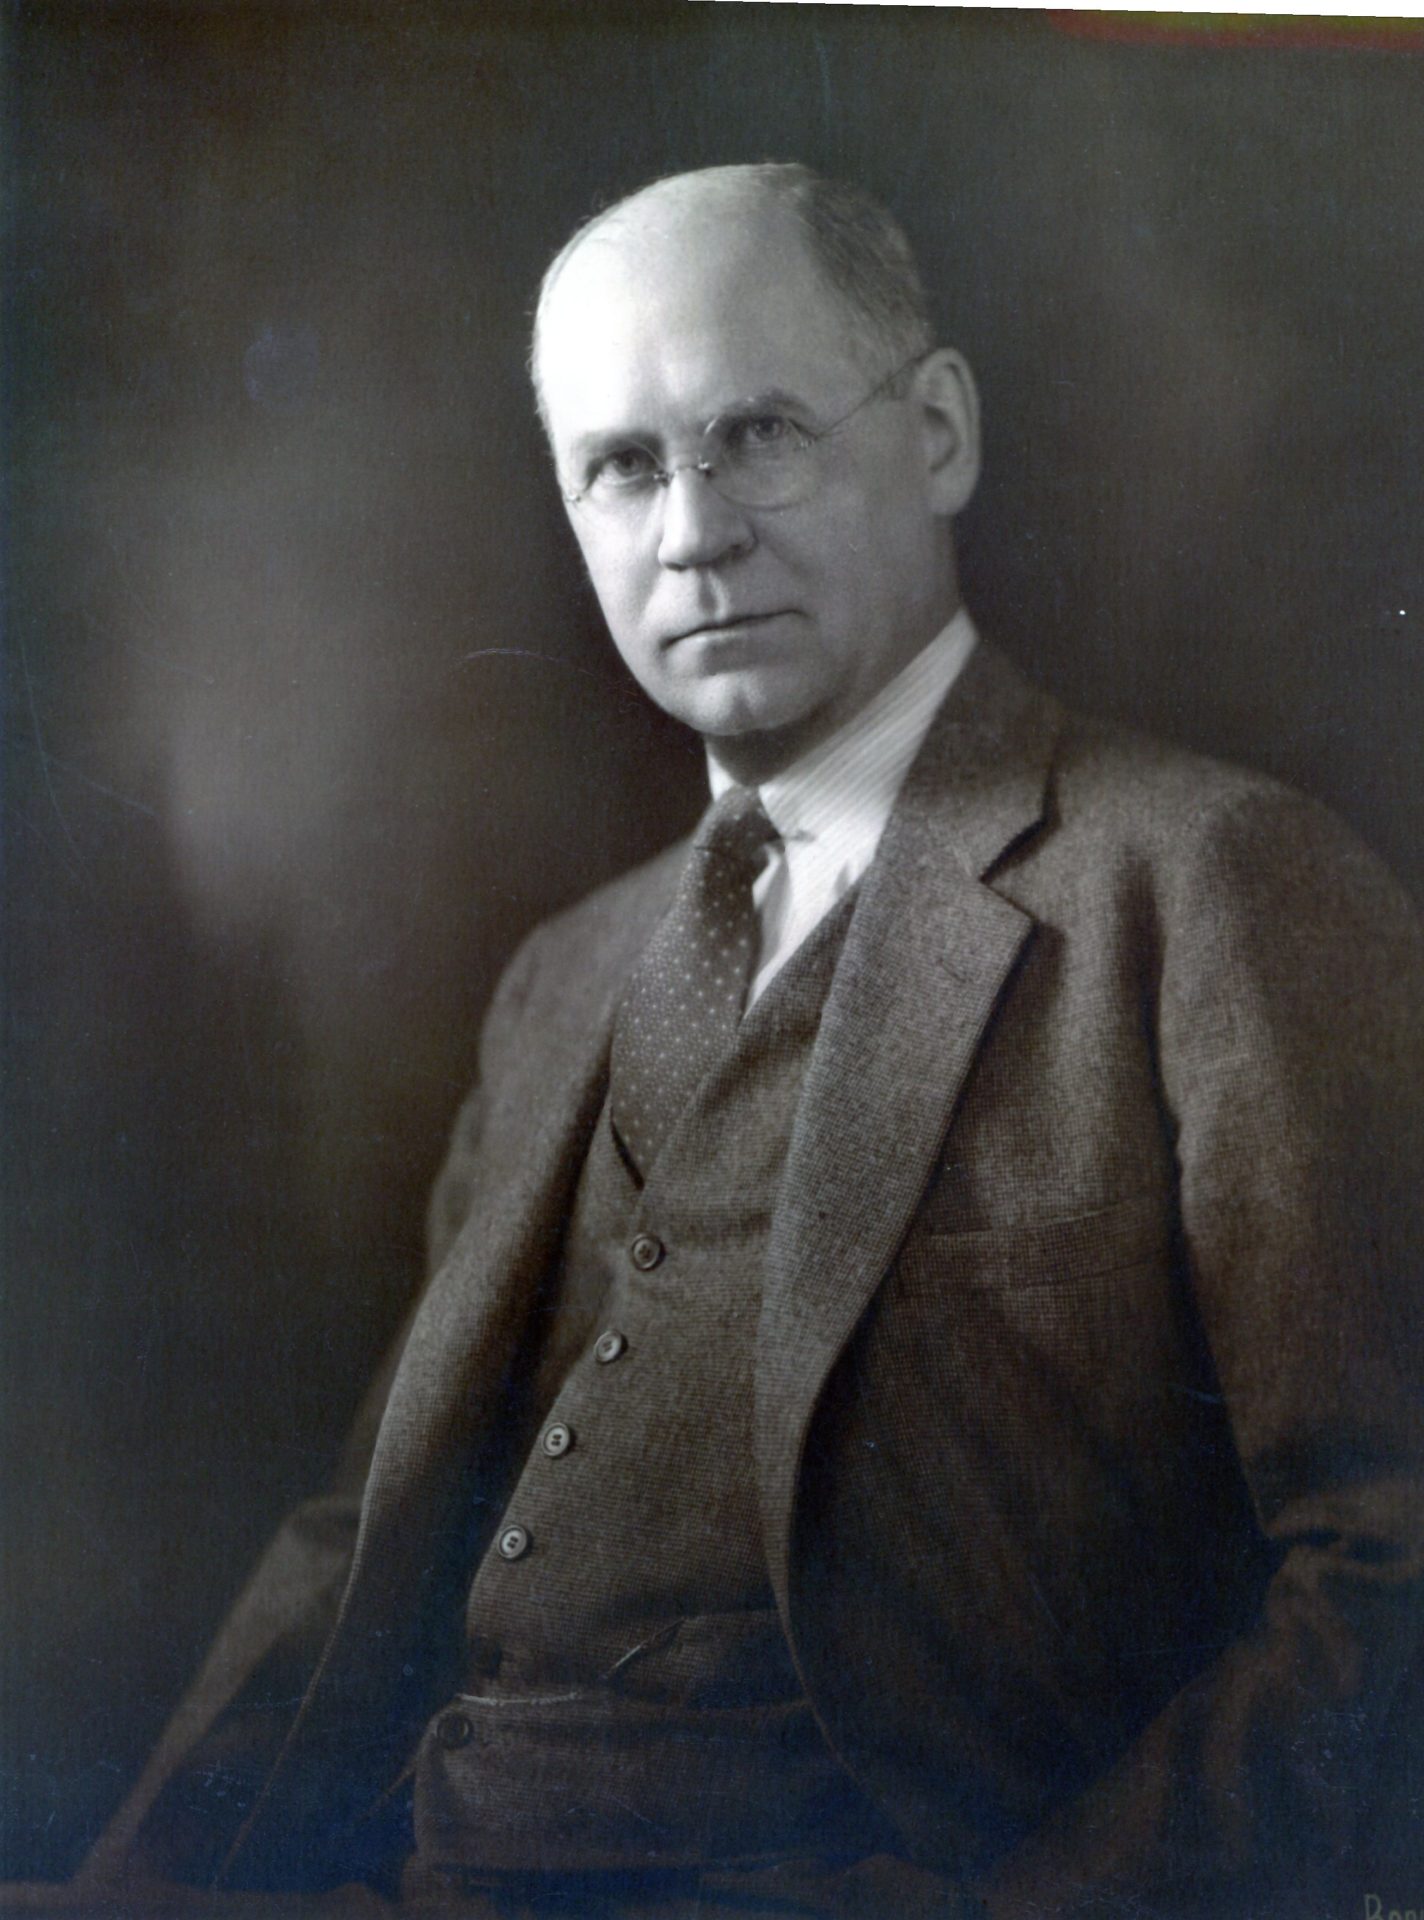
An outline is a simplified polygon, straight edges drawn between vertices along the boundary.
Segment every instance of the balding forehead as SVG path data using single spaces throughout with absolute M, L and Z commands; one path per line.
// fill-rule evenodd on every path
M 600 328 L 637 309 L 641 293 L 673 274 L 686 291 L 685 312 L 700 300 L 707 311 L 726 310 L 726 289 L 736 285 L 750 291 L 770 281 L 799 282 L 807 322 L 813 324 L 808 302 L 819 307 L 817 334 L 834 333 L 855 352 L 854 322 L 838 292 L 828 283 L 797 215 L 773 195 L 748 183 L 695 177 L 659 182 L 582 232 L 545 282 L 536 316 L 531 366 L 543 408 L 542 364 L 546 343 L 567 324 L 584 326 L 590 308 L 597 305 Z

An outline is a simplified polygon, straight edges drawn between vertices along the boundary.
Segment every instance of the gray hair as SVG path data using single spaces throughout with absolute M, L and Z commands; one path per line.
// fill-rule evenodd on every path
M 921 276 L 911 247 L 900 225 L 877 200 L 857 186 L 823 177 L 804 164 L 770 162 L 713 167 L 660 178 L 594 214 L 580 226 L 560 250 L 543 276 L 536 304 L 529 365 L 541 417 L 548 425 L 538 371 L 540 329 L 552 290 L 570 258 L 590 235 L 642 198 L 683 182 L 698 182 L 763 196 L 792 213 L 804 232 L 812 258 L 845 312 L 856 346 L 869 363 L 901 367 L 927 353 L 934 343 L 933 325 Z

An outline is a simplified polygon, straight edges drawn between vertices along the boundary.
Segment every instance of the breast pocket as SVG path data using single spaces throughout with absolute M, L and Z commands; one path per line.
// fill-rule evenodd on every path
M 1104 1281 L 1139 1267 L 1167 1264 L 1171 1238 L 1167 1211 L 1159 1193 L 1146 1192 L 1102 1208 L 1063 1217 L 1030 1220 L 985 1230 L 912 1234 L 896 1266 L 896 1292 L 906 1300 L 939 1300 L 965 1288 L 1001 1290 L 1064 1288 L 1087 1282 Z
M 1017 1553 L 1022 1534 L 1041 1530 L 1046 1566 L 1057 1557 L 1069 1577 L 1075 1552 L 1106 1540 L 1125 1553 L 1182 1451 L 1182 1424 L 1199 1404 L 1184 1389 L 1200 1385 L 1190 1315 L 1173 1255 L 1170 1211 L 1159 1192 L 1143 1192 L 1104 1208 L 973 1231 L 911 1235 L 866 1327 L 859 1392 L 876 1420 L 880 1455 L 926 1516 L 949 1516 L 933 1533 L 957 1553 L 967 1537 Z
M 927 1425 L 958 1433 L 981 1461 L 1007 1454 L 1033 1458 L 1032 1478 L 1052 1480 L 1067 1453 L 1110 1454 L 1123 1447 L 1140 1456 L 1174 1434 L 1190 1386 L 1201 1386 L 1193 1320 L 1173 1251 L 1170 1214 L 1161 1194 L 1146 1191 L 1102 1209 L 976 1231 L 911 1235 L 882 1294 L 870 1338 L 874 1378 L 898 1378 L 906 1405 L 912 1402 Z

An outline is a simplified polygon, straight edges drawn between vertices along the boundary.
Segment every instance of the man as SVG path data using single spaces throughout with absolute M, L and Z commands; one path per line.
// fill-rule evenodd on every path
M 977 400 L 964 361 L 933 344 L 909 248 L 878 207 L 796 166 L 722 168 L 663 181 L 590 222 L 553 263 L 539 303 L 533 364 L 559 486 L 616 646 L 650 696 L 705 737 L 715 804 L 697 837 L 536 932 L 504 978 L 432 1216 L 435 1273 L 343 1491 L 298 1516 L 279 1539 L 89 1874 L 243 1889 L 368 1888 L 473 1914 L 1228 1914 L 1323 1911 L 1348 1892 L 1417 1646 L 1424 1561 L 1419 1384 L 1421 930 L 1390 882 L 1324 814 L 1273 785 L 1083 721 L 1033 689 L 975 633 L 958 594 L 951 526 L 977 479 Z

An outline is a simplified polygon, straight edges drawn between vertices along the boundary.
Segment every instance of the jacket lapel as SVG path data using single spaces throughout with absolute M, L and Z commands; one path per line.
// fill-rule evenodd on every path
M 375 1574 L 383 1587 L 399 1580 L 407 1546 L 417 1557 L 429 1546 L 421 1524 L 441 1503 L 442 1488 L 464 1479 L 501 1410 L 501 1389 L 543 1278 L 557 1251 L 577 1176 L 601 1104 L 609 1032 L 604 1022 L 560 1078 L 551 1083 L 545 1121 L 533 1131 L 519 1178 L 488 1213 L 478 1209 L 461 1233 L 415 1319 L 387 1404 L 368 1480 L 352 1578 L 353 1587 Z
M 1048 766 L 1058 727 L 1058 709 L 982 641 L 936 720 L 904 786 L 852 920 L 807 1074 L 771 1235 L 758 1357 L 757 1400 L 758 1474 L 769 1568 L 788 1627 L 787 1580 L 793 1503 L 806 1432 L 824 1380 L 895 1257 L 921 1195 L 992 1011 L 1032 929 L 1031 919 L 981 879 L 1042 817 Z

